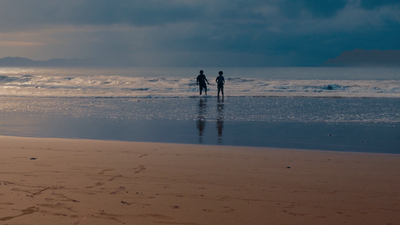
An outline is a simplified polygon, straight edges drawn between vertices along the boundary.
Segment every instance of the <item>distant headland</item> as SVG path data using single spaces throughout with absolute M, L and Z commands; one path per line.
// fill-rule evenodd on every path
M 38 61 L 32 60 L 28 58 L 18 57 L 6 57 L 4 58 L 0 58 L 0 67 L 69 67 L 90 66 L 97 66 L 98 62 L 94 60 L 90 59 L 53 59 L 45 61 Z
M 382 67 L 400 67 L 400 50 L 386 50 L 384 51 L 375 49 L 371 50 L 355 49 L 351 51 L 343 51 L 340 55 L 333 59 L 329 59 L 320 65 L 323 67 Z M 21 57 L 6 57 L 4 58 L 0 58 L 0 67 L 90 67 L 107 66 L 105 67 L 114 66 L 132 66 L 132 64 L 127 61 L 98 60 L 94 59 L 79 59 L 75 58 L 71 59 L 52 59 L 43 61 L 39 61 Z
M 387 50 L 383 51 L 374 49 L 374 50 L 355 49 L 351 51 L 346 51 L 342 52 L 339 56 L 333 59 L 329 59 L 320 66 L 346 67 L 359 66 L 363 66 L 370 67 L 379 66 L 400 67 L 400 50 Z

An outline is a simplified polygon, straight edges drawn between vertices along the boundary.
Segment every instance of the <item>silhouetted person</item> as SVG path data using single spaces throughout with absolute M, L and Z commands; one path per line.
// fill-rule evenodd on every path
M 207 87 L 206 83 L 210 84 L 209 83 L 208 80 L 207 80 L 205 75 L 203 74 L 203 70 L 200 70 L 200 75 L 198 75 L 197 80 L 197 85 L 199 85 L 200 95 L 202 95 L 202 91 L 204 88 L 205 92 L 205 95 L 207 95 Z
M 223 72 L 221 71 L 219 71 L 219 75 L 216 79 L 215 81 L 217 82 L 218 94 L 219 97 L 220 95 L 220 91 L 222 94 L 222 96 L 224 96 L 224 92 L 223 89 L 225 82 L 225 80 L 223 76 L 222 77 Z

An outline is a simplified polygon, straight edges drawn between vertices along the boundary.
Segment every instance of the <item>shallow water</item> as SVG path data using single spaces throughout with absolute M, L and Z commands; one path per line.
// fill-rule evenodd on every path
M 0 135 L 44 137 L 83 138 L 114 140 L 204 144 L 271 147 L 344 151 L 356 151 L 390 153 L 400 153 L 400 68 L 327 68 L 323 68 L 0 68 Z M 203 69 L 210 82 L 208 96 L 199 97 L 195 79 L 200 69 Z M 226 97 L 222 99 L 216 98 L 216 85 L 214 80 L 219 70 L 223 70 L 226 81 L 225 89 Z
M 145 120 L 196 120 L 200 118 L 210 121 L 221 119 L 225 121 L 284 122 L 314 122 L 337 123 L 347 122 L 370 123 L 400 123 L 400 100 L 396 98 L 318 98 L 242 97 L 233 97 L 219 98 L 213 97 L 150 99 L 120 98 L 59 98 L 15 97 L 0 97 L 0 115 L 4 116 L 17 114 L 27 116 L 60 116 L 84 118 L 88 117 L 99 118 L 109 118 Z
M 343 151 L 394 153 L 400 153 L 400 101 L 395 98 L 254 98 L 244 97 L 202 98 L 133 99 L 129 98 L 71 98 L 1 97 L 0 102 L 0 135 L 45 137 L 80 138 L 115 140 L 224 145 L 270 147 Z

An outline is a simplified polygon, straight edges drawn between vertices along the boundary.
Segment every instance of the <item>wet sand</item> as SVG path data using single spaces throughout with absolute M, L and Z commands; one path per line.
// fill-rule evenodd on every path
M 27 224 L 56 225 L 169 224 L 189 225 L 252 224 L 365 224 L 400 224 L 400 155 L 319 151 L 238 147 L 107 141 L 40 138 L 25 138 L 0 136 L 0 224 L 16 225 Z

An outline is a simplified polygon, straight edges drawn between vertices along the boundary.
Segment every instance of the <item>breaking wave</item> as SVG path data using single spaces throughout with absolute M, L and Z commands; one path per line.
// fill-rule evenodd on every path
M 198 89 L 195 78 L 169 77 L 136 77 L 114 76 L 50 76 L 28 75 L 0 75 L 0 96 L 26 96 L 49 97 L 118 97 L 141 98 L 182 98 L 198 96 Z M 225 93 L 228 97 L 330 97 L 378 97 L 400 98 L 400 80 L 306 80 L 247 78 L 226 78 Z M 216 83 L 211 80 L 208 89 L 208 94 L 214 96 L 217 90 Z

